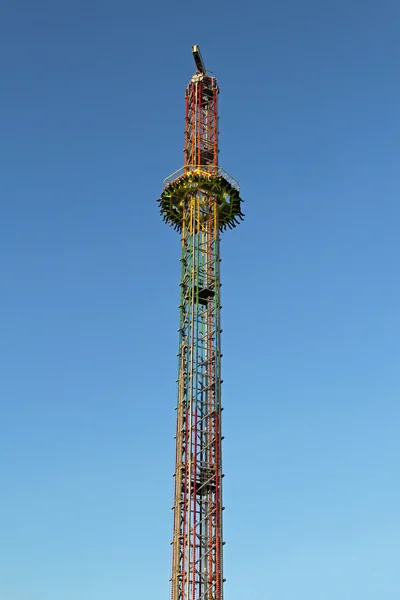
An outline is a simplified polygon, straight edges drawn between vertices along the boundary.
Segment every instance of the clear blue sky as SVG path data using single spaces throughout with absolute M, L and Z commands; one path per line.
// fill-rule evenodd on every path
M 197 3 L 175 2 L 4 0 L 0 20 L 1 87 L 0 104 L 0 270 L 1 274 L 0 351 L 0 600 L 149 600 L 169 598 L 178 317 L 179 236 L 160 221 L 156 202 L 164 177 L 182 166 L 185 87 L 193 72 L 191 45 L 199 42 L 206 63 L 220 82 L 221 165 L 242 183 L 246 222 L 223 237 L 224 471 L 226 600 L 398 600 L 400 596 L 400 440 L 400 305 L 399 58 L 400 3 L 396 0 L 214 2 L 201 9 Z

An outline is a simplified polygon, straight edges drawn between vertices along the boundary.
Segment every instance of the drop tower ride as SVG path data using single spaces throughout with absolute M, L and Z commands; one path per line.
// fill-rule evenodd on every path
M 181 260 L 178 397 L 177 408 L 175 484 L 172 566 L 172 600 L 223 600 L 222 520 L 221 403 L 220 252 L 220 235 L 227 227 L 232 229 L 243 219 L 239 184 L 218 165 L 218 98 L 219 90 L 216 78 L 206 69 L 198 46 L 193 46 L 192 50 L 197 69 L 186 90 L 186 120 L 184 150 L 184 166 L 164 181 L 162 194 L 158 201 L 163 220 L 180 232 L 182 249 Z

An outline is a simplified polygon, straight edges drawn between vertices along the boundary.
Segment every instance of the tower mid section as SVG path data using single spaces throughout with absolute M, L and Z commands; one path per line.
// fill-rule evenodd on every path
M 218 165 L 218 82 L 206 69 L 197 45 L 192 49 L 197 69 L 186 90 L 186 117 L 184 159 L 184 166 L 164 181 L 163 191 L 158 201 L 162 218 L 180 232 L 182 245 L 180 295 L 179 362 L 176 441 L 176 450 L 172 577 L 172 600 L 223 600 L 222 548 L 223 544 L 222 531 L 221 391 L 220 262 L 220 233 L 227 228 L 234 228 L 243 219 L 239 184 Z

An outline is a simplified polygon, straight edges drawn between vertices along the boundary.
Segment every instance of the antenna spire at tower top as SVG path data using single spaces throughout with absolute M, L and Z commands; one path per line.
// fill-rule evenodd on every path
M 192 47 L 192 51 L 198 72 L 203 73 L 201 74 L 206 74 L 206 70 L 204 62 L 201 55 L 199 46 L 197 45 L 193 45 Z

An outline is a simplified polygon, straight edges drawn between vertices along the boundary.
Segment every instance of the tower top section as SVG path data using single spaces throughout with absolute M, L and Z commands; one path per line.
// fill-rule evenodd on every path
M 196 67 L 196 72 L 191 79 L 186 89 L 185 137 L 184 146 L 184 162 L 181 168 L 164 180 L 163 191 L 159 199 L 160 211 L 165 221 L 177 229 L 181 230 L 185 208 L 192 197 L 197 196 L 203 201 L 218 204 L 218 229 L 235 228 L 242 219 L 240 189 L 238 182 L 220 167 L 219 161 L 218 99 L 219 89 L 216 78 L 206 68 L 198 45 L 193 45 L 192 52 Z
M 210 98 L 214 89 L 218 95 L 219 92 L 218 83 L 213 73 L 207 70 L 203 59 L 201 54 L 199 45 L 192 45 L 192 52 L 193 56 L 196 66 L 196 73 L 192 76 L 187 93 L 189 90 L 190 86 L 195 84 L 201 82 L 204 89 L 209 88 L 209 94 Z

